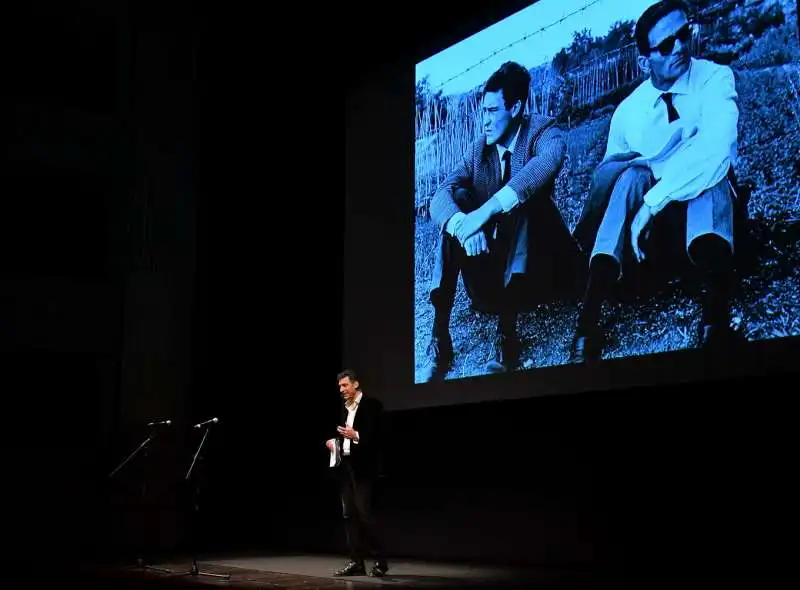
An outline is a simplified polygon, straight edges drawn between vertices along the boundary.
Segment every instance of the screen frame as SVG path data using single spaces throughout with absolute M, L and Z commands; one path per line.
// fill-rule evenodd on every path
M 791 371 L 800 351 L 800 336 L 747 343 L 747 355 L 731 367 L 725 359 L 710 359 L 700 351 L 691 349 L 649 355 L 604 360 L 594 365 L 579 366 L 563 365 L 531 369 L 510 374 L 473 376 L 426 384 L 414 384 L 414 202 L 407 196 L 414 193 L 414 114 L 415 66 L 419 62 L 533 4 L 516 2 L 502 5 L 447 28 L 432 26 L 431 36 L 418 41 L 414 46 L 394 50 L 399 57 L 354 83 L 347 95 L 345 282 L 343 324 L 343 363 L 358 370 L 365 387 L 381 396 L 390 411 L 556 395 L 590 394 L 594 392 L 704 382 L 746 376 L 751 377 Z M 376 167 L 376 176 L 393 179 L 380 194 L 360 176 L 363 163 Z M 378 273 L 376 259 L 363 244 L 380 242 L 387 263 Z M 369 149 L 369 141 L 378 127 L 384 140 L 380 150 Z

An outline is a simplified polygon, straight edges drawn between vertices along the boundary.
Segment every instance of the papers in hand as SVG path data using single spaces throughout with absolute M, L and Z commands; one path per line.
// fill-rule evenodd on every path
M 329 467 L 333 468 L 337 466 L 341 463 L 341 444 L 339 439 L 330 439 L 330 443 L 329 447 L 330 451 L 330 458 Z

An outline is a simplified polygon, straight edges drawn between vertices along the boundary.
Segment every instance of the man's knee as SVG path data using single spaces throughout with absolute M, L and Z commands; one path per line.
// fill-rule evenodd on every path
M 733 256 L 732 245 L 727 240 L 716 234 L 712 233 L 708 233 L 697 237 L 690 244 L 688 253 L 691 260 L 697 267 L 706 272 L 727 272 L 731 270 L 733 261 Z
M 437 285 L 432 287 L 429 291 L 429 296 L 431 304 L 436 308 L 443 307 L 449 304 L 450 300 L 449 294 L 445 294 L 440 287 Z
M 615 184 L 615 188 L 623 188 L 629 191 L 635 189 L 643 189 L 647 187 L 652 183 L 653 179 L 652 173 L 648 168 L 641 166 L 630 166 L 623 171 L 619 176 Z
M 593 281 L 600 282 L 604 284 L 612 284 L 620 278 L 622 269 L 619 261 L 614 256 L 604 253 L 596 253 L 591 258 L 589 266 L 589 273 Z
M 459 187 L 453 191 L 453 200 L 463 212 L 468 213 L 478 208 L 478 204 L 475 201 L 475 193 L 471 188 Z

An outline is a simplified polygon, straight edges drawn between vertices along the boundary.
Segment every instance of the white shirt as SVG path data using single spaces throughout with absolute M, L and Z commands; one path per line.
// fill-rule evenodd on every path
M 739 111 L 735 101 L 737 97 L 732 69 L 706 60 L 691 58 L 689 70 L 667 91 L 673 93 L 673 104 L 679 115 L 679 119 L 669 124 L 666 104 L 662 96 L 663 92 L 654 87 L 651 80 L 644 81 L 620 104 L 612 117 L 605 158 L 614 154 L 632 151 L 639 152 L 644 158 L 653 158 L 666 148 L 665 153 L 651 162 L 651 169 L 658 182 L 646 194 L 644 199 L 655 215 L 670 202 L 691 200 L 726 177 L 729 167 L 737 161 L 737 131 Z M 668 148 L 669 141 L 678 131 L 688 135 L 694 127 L 697 133 L 687 139 L 682 140 L 674 147 Z
M 352 428 L 357 410 L 363 394 L 359 392 L 351 405 L 345 405 L 348 412 L 346 423 L 347 426 Z M 350 455 L 351 439 L 345 438 L 343 443 L 342 450 L 343 455 Z M 356 432 L 356 439 L 353 440 L 353 443 L 358 444 L 358 435 Z
M 504 212 L 508 212 L 519 204 L 519 198 L 515 191 L 507 185 L 502 188 L 494 195 L 500 203 Z M 501 173 L 501 179 L 505 174 L 506 163 L 503 157 L 506 152 L 510 152 L 509 163 L 514 152 L 519 135 L 521 127 L 518 127 L 514 137 L 507 147 L 496 144 L 498 155 L 500 159 Z M 467 215 L 462 212 L 458 212 L 449 219 L 445 227 L 445 231 L 453 236 L 458 223 Z

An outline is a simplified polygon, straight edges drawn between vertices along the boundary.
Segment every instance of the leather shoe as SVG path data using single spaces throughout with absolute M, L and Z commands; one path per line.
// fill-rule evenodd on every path
M 576 334 L 572 344 L 568 363 L 573 364 L 584 364 L 591 361 L 596 361 L 601 358 L 602 346 L 602 336 L 599 332 L 591 334 Z
M 498 334 L 493 345 L 493 358 L 489 360 L 486 366 L 486 371 L 490 373 L 501 373 L 515 371 L 519 365 L 519 342 L 515 334 Z
M 427 351 L 429 359 L 429 363 L 426 367 L 422 377 L 422 381 L 429 382 L 444 379 L 451 367 L 453 356 L 453 349 L 451 337 L 449 331 L 445 331 L 439 333 L 433 332 Z
M 586 352 L 587 348 L 588 340 L 586 336 L 576 336 L 573 341 L 569 361 L 570 364 L 583 364 L 587 362 L 587 356 Z
M 368 573 L 369 577 L 384 577 L 389 570 L 388 563 L 381 561 L 375 563 Z
M 351 560 L 343 567 L 335 571 L 334 574 L 336 576 L 346 576 L 363 575 L 366 573 L 365 568 L 363 563 L 359 563 Z

